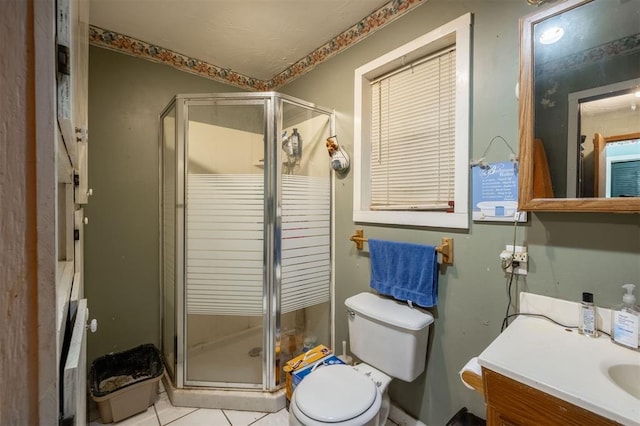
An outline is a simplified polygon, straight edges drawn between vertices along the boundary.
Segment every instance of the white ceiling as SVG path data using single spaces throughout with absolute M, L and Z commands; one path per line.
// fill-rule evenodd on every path
M 631 109 L 634 111 L 640 107 L 640 90 L 636 93 L 628 93 L 604 98 L 593 101 L 583 102 L 581 104 L 581 114 L 584 116 L 596 116 L 602 114 L 608 114 Z
M 268 80 L 388 2 L 390 0 L 90 0 L 90 24 L 153 44 L 247 76 L 263 80 Z

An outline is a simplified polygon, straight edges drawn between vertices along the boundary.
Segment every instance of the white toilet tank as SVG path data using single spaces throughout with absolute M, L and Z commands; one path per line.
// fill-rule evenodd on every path
M 406 381 L 412 381 L 424 371 L 425 366 L 429 326 L 434 320 L 431 314 L 417 308 L 412 308 L 405 302 L 401 302 L 379 296 L 372 293 L 361 293 L 344 300 L 348 313 L 348 320 L 350 347 L 352 353 L 365 362 L 393 377 Z

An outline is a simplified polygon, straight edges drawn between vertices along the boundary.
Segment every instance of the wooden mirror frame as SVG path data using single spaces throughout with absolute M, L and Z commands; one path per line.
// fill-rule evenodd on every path
M 520 35 L 519 107 L 519 176 L 518 209 L 522 211 L 556 211 L 579 212 L 607 212 L 640 213 L 640 197 L 614 198 L 534 198 L 533 159 L 534 136 L 533 131 L 534 102 L 533 37 L 534 25 L 559 14 L 595 0 L 567 0 L 558 4 L 519 19 Z

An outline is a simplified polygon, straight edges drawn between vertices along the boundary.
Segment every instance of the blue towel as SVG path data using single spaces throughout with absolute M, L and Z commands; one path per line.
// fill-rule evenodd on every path
M 368 239 L 371 270 L 371 287 L 381 294 L 392 296 L 397 300 L 408 301 L 423 307 L 434 307 L 437 303 L 438 269 L 436 247 L 432 246 L 401 242 L 396 242 Z

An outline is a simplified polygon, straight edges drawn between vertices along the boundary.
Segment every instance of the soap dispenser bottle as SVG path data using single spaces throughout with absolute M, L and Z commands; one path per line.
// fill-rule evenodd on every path
M 626 292 L 623 297 L 623 303 L 613 308 L 611 322 L 612 329 L 611 338 L 614 343 L 637 350 L 639 346 L 639 332 L 640 314 L 639 309 L 636 305 L 636 299 L 633 293 L 635 287 L 634 283 L 622 285 Z

